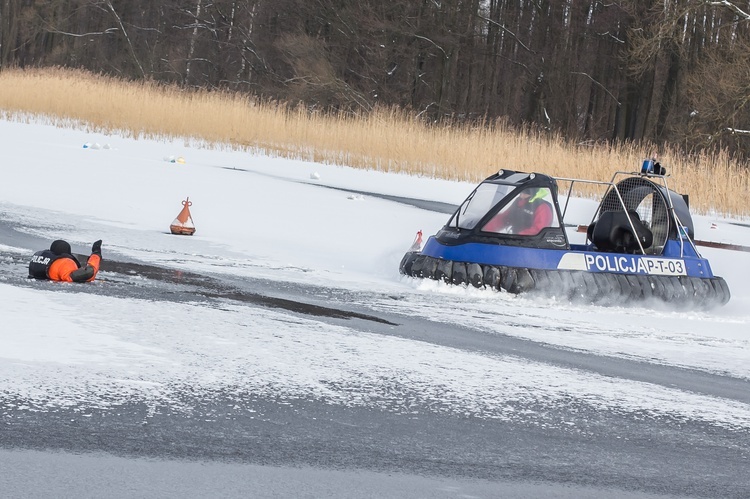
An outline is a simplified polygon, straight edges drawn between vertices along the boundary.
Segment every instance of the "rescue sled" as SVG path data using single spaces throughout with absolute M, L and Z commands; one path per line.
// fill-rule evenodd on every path
M 669 189 L 667 172 L 657 163 L 647 160 L 639 173 L 616 172 L 609 182 L 555 177 L 537 173 L 502 170 L 481 182 L 459 207 L 442 229 L 429 238 L 421 251 L 416 241 L 400 262 L 400 273 L 413 277 L 438 280 L 453 284 L 492 288 L 513 293 L 537 293 L 569 300 L 616 305 L 634 301 L 675 303 L 687 307 L 707 308 L 726 304 L 730 298 L 730 291 L 724 279 L 713 275 L 709 262 L 699 254 L 694 241 L 693 222 L 689 212 L 688 198 Z M 589 225 L 580 226 L 587 235 L 578 234 L 579 225 L 566 225 L 565 218 L 573 188 L 586 184 L 605 193 Z M 523 204 L 525 198 L 545 210 L 541 227 L 520 228 L 536 220 L 531 206 L 508 224 L 512 207 Z M 558 197 L 558 184 L 567 189 L 562 206 Z

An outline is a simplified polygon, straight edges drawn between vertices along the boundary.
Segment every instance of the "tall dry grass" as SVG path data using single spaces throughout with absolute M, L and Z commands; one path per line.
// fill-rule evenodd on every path
M 406 113 L 393 109 L 380 109 L 364 116 L 326 115 L 275 103 L 263 103 L 244 95 L 223 92 L 193 91 L 146 82 L 130 82 L 73 70 L 43 69 L 39 70 L 6 70 L 0 73 L 0 108 L 7 119 L 23 119 L 28 116 L 44 115 L 60 126 L 84 126 L 104 133 L 115 131 L 137 137 L 188 137 L 227 144 L 238 149 L 252 149 L 274 155 L 362 168 L 476 182 L 501 168 L 541 172 L 556 176 L 609 180 L 616 170 L 635 171 L 642 160 L 654 151 L 630 144 L 582 146 L 567 143 L 560 138 L 529 131 L 514 131 L 499 122 L 476 125 L 429 125 Z M 750 188 L 750 176 L 746 167 L 724 153 L 686 157 L 673 150 L 660 150 L 660 156 L 676 190 L 689 194 L 693 212 L 748 216 L 750 212 L 745 196 Z

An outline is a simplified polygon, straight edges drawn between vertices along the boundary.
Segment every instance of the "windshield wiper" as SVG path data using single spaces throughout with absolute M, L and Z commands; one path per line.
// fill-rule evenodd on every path
M 460 229 L 459 225 L 460 215 L 463 208 L 464 213 L 468 208 L 468 206 L 471 202 L 477 191 L 476 188 L 459 208 L 456 212 L 455 219 L 455 228 Z

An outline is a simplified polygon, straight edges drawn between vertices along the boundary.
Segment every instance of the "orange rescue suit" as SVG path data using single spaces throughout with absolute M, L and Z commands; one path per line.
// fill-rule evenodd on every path
M 56 259 L 50 266 L 48 270 L 49 279 L 57 281 L 78 282 L 86 282 L 94 280 L 99 269 L 101 258 L 96 254 L 91 254 L 88 259 L 85 267 L 78 267 L 77 262 L 70 258 L 64 257 Z

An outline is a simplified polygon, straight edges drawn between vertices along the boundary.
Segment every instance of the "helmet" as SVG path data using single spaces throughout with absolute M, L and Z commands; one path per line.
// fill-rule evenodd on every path
M 71 247 L 69 243 L 63 240 L 55 240 L 50 247 L 50 251 L 56 255 L 69 254 L 72 252 Z

